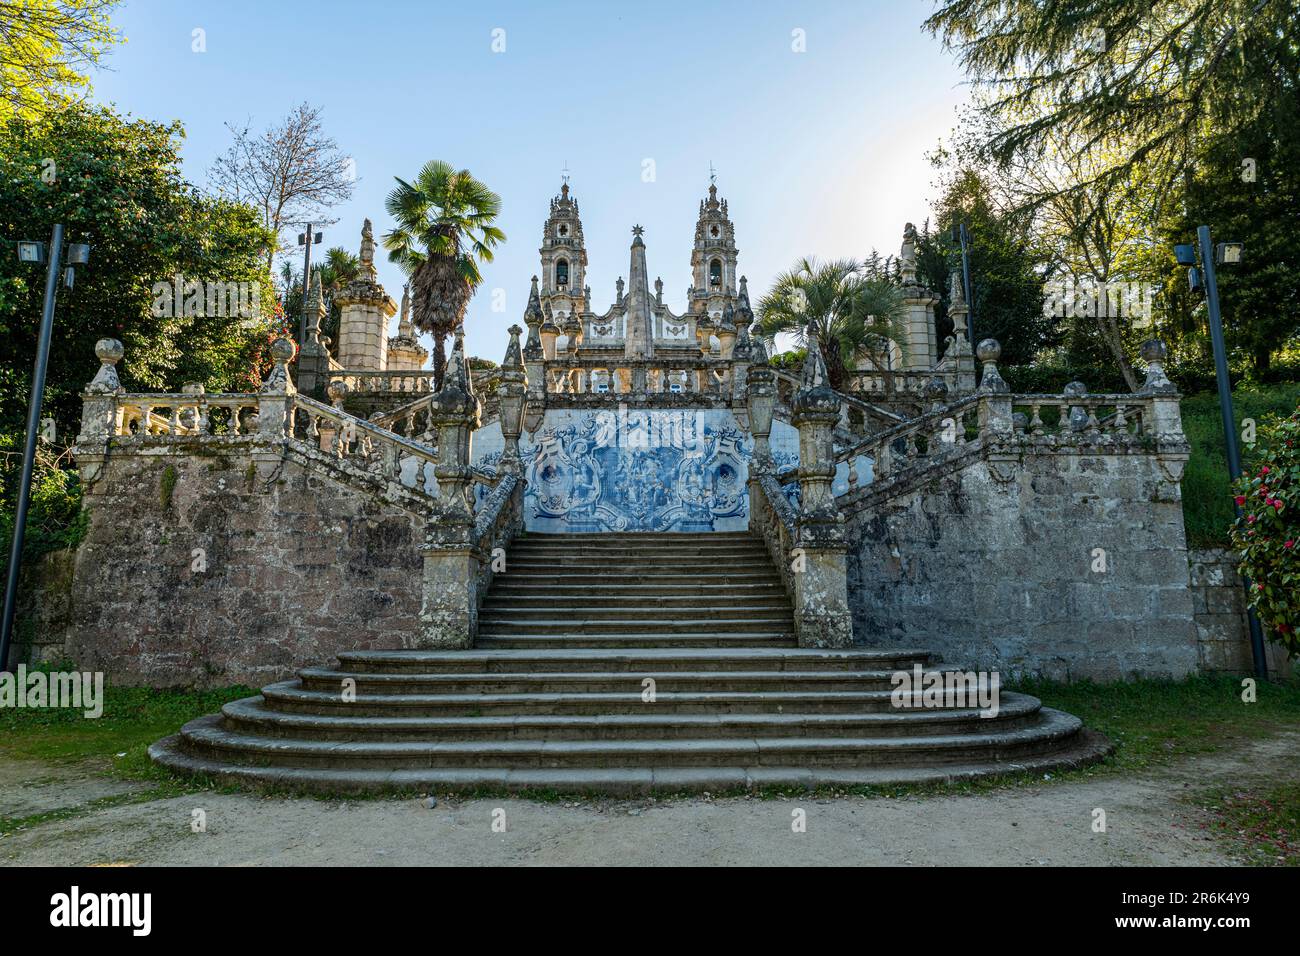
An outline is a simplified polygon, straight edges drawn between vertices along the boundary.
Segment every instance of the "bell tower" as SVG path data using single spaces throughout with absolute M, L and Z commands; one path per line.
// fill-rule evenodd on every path
M 706 312 L 716 319 L 722 315 L 728 303 L 734 303 L 737 286 L 737 249 L 735 242 L 733 225 L 729 218 L 726 200 L 718 201 L 716 183 L 710 183 L 708 199 L 701 201 L 692 251 L 692 289 L 690 299 L 690 311 L 697 314 Z
M 549 304 L 554 314 L 584 313 L 590 310 L 585 294 L 587 258 L 578 204 L 571 195 L 566 175 L 559 196 L 552 199 L 540 249 L 541 263 L 541 299 L 543 304 Z

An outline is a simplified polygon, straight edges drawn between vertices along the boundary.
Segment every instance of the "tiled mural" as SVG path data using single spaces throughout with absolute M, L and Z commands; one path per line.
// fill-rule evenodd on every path
M 520 440 L 528 485 L 525 494 L 525 528 L 542 532 L 663 531 L 684 532 L 737 531 L 749 527 L 748 467 L 753 451 L 752 439 L 726 410 L 637 410 L 622 408 L 605 411 L 557 410 L 548 412 L 542 428 Z M 770 441 L 780 471 L 797 466 L 797 432 L 785 423 L 775 422 Z M 499 425 L 494 422 L 474 434 L 474 464 L 494 468 L 502 450 Z

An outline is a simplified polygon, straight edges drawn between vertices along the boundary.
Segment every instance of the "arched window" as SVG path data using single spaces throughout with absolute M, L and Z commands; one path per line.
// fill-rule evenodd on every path
M 569 281 L 569 265 L 566 259 L 561 259 L 557 261 L 555 269 L 555 282 L 557 286 L 567 286 Z
M 717 286 L 721 284 L 722 272 L 722 264 L 720 259 L 713 259 L 710 264 L 710 285 Z

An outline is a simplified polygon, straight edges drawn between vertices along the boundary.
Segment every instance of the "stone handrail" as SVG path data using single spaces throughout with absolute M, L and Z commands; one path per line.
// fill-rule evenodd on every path
M 229 393 L 196 393 L 122 393 L 109 397 L 115 406 L 110 425 L 110 435 L 118 439 L 209 436 L 226 436 L 237 437 L 258 432 L 259 401 L 257 394 Z
M 635 361 L 621 357 L 597 358 L 562 356 L 544 362 L 544 378 L 547 393 L 563 395 L 586 394 L 687 394 L 713 396 L 723 395 L 732 372 L 732 362 L 690 354 Z M 604 373 L 602 381 L 592 381 L 593 373 Z
M 967 442 L 967 419 L 979 405 L 979 396 L 969 396 L 882 431 L 838 452 L 835 457 L 837 466 L 845 465 L 849 490 L 855 490 L 860 480 L 859 460 L 868 459 L 871 463 L 873 481 L 877 481 L 922 459 L 933 461 L 937 455 L 960 451 Z M 790 480 L 795 476 L 782 476 L 782 481 Z
M 844 403 L 863 412 L 867 416 L 874 418 L 880 421 L 895 424 L 905 421 L 905 417 L 889 410 L 861 399 L 850 393 L 836 392 Z M 801 379 L 797 376 L 779 369 L 773 368 L 772 370 L 777 380 L 795 390 L 801 387 Z
M 751 481 L 751 528 L 761 536 L 772 560 L 779 570 L 788 593 L 795 594 L 791 568 L 791 555 L 797 539 L 797 525 L 798 517 L 794 506 L 785 493 L 780 483 L 770 474 L 761 474 Z
M 340 381 L 347 385 L 350 393 L 375 394 L 428 394 L 432 392 L 433 374 L 432 369 L 402 370 L 363 370 L 342 368 L 329 370 L 327 377 L 329 383 Z
M 362 468 L 376 476 L 430 494 L 428 483 L 439 460 L 436 448 L 398 435 L 388 430 L 303 395 L 292 396 L 286 423 L 286 437 L 303 442 Z M 406 481 L 404 463 L 409 459 L 415 463 L 410 482 Z

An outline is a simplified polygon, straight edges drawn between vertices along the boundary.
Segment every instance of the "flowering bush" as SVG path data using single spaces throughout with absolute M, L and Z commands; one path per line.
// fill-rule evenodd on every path
M 1241 556 L 1240 571 L 1250 582 L 1250 604 L 1273 636 L 1293 657 L 1300 653 L 1300 553 L 1300 519 L 1296 518 L 1300 502 L 1300 407 L 1289 418 L 1265 424 L 1259 430 L 1261 464 L 1254 475 L 1244 475 L 1234 484 L 1235 500 L 1242 513 L 1231 529 L 1232 544 Z

